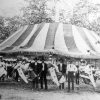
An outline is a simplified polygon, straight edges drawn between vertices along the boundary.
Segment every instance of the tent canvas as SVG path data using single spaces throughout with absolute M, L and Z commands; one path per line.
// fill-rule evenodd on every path
M 84 28 L 69 24 L 57 23 L 41 23 L 39 24 L 31 25 L 27 25 L 23 26 L 16 32 L 9 37 L 4 42 L 0 44 L 0 52 L 6 53 L 17 52 L 29 52 L 33 53 L 36 52 L 42 52 L 46 53 L 47 52 L 51 52 L 57 54 L 59 54 L 71 57 L 88 58 L 98 58 L 96 59 L 100 58 L 99 53 L 100 55 L 100 45 L 99 40 L 100 42 L 100 37 L 94 32 Z

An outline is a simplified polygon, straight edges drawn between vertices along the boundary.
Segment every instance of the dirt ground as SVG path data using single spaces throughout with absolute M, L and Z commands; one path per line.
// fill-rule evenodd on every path
M 18 82 L 20 83 L 11 82 L 13 83 L 9 82 L 1 82 L 0 85 L 0 100 L 100 100 L 100 81 L 97 81 L 96 86 L 97 84 L 97 88 L 94 91 L 94 87 L 93 89 L 92 85 L 88 85 L 84 84 L 85 83 L 80 84 L 79 91 L 76 85 L 75 86 L 75 90 L 70 92 L 69 94 L 67 91 L 67 84 L 66 87 L 64 90 L 59 90 L 59 89 L 56 85 L 52 84 L 49 84 L 49 86 L 48 90 L 40 90 L 42 89 L 36 90 L 32 90 L 32 86 L 31 83 L 27 84 L 20 82 L 22 83 Z

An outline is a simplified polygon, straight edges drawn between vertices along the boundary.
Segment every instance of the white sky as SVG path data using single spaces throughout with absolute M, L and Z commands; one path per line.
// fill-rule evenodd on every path
M 5 16 L 10 16 L 10 17 L 15 15 L 20 14 L 19 10 L 21 7 L 26 5 L 27 4 L 23 1 L 25 0 L 0 0 L 0 15 Z M 65 7 L 69 8 L 68 7 L 70 8 L 68 9 L 72 9 L 79 0 L 64 0 L 66 3 L 67 4 L 69 5 Z M 93 3 L 99 3 L 100 5 L 100 0 L 87 0 Z
M 26 5 L 27 4 L 23 1 L 25 0 L 0 0 L 0 15 L 5 16 L 12 16 L 16 15 L 20 13 L 19 10 L 20 8 Z

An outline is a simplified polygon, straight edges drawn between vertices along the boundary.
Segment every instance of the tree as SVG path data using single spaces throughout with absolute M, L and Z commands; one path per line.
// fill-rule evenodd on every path
M 23 8 L 22 11 L 23 9 L 23 18 L 26 19 L 27 24 L 28 23 L 34 24 L 32 23 L 37 23 L 44 22 L 52 19 L 48 18 L 48 14 L 46 12 L 46 4 L 47 0 L 25 0 L 30 4 L 28 6 Z
M 3 26 L 4 24 L 4 19 L 1 15 L 0 17 L 0 26 Z
M 8 24 L 4 27 L 8 27 L 10 30 L 10 32 L 15 32 L 22 24 L 23 26 L 23 19 L 22 18 L 18 16 L 15 16 L 11 18 L 7 18 L 5 19 L 7 23 Z
M 1 39 L 0 43 L 1 42 L 4 40 L 9 37 L 9 35 L 13 33 L 18 30 L 18 27 L 19 29 L 22 24 L 23 26 L 22 19 L 23 18 L 16 16 L 15 16 L 11 18 L 0 17 L 0 41 Z
M 86 0 L 79 0 L 81 1 L 77 4 L 76 5 L 74 8 L 73 12 L 73 16 L 70 21 L 71 23 L 72 24 L 84 27 L 90 30 L 94 31 L 98 34 L 100 34 L 100 22 L 99 24 L 100 20 L 100 5 L 98 4 L 93 4 L 89 2 Z

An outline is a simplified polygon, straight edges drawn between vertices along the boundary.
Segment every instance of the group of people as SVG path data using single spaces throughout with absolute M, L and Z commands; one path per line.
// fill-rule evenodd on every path
M 71 61 L 66 62 L 68 63 L 64 62 L 63 61 L 63 64 L 61 60 L 60 63 L 57 65 L 59 70 L 62 74 L 62 76 L 63 74 L 68 82 L 68 93 L 70 90 L 71 86 L 69 85 L 72 85 L 72 90 L 74 90 L 74 84 L 75 82 L 78 86 L 79 84 L 79 80 L 80 76 L 79 73 L 80 75 L 79 68 L 79 64 L 75 64 L 74 62 L 70 60 Z M 63 84 L 60 84 L 59 88 L 62 89 L 64 89 L 65 83 L 61 83 Z
M 55 68 L 55 74 L 56 72 L 62 74 L 59 76 L 64 76 L 64 77 L 68 82 L 68 93 L 71 89 L 71 86 L 69 85 L 72 85 L 72 90 L 74 90 L 74 84 L 75 82 L 78 86 L 79 85 L 80 73 L 82 71 L 83 71 L 86 64 L 87 63 L 83 61 L 79 62 L 81 63 L 70 60 L 66 61 L 62 60 L 57 60 L 53 62 L 53 60 L 51 59 L 46 60 L 44 59 L 40 59 L 34 58 L 36 59 L 28 60 L 30 61 L 24 60 L 22 61 L 20 60 L 12 62 L 8 61 L 9 62 L 3 61 L 5 60 L 0 61 L 0 67 L 2 66 L 4 67 L 5 65 L 5 69 L 6 69 L 8 73 L 7 72 L 7 77 L 12 77 L 12 72 L 16 72 L 16 76 L 15 78 L 17 82 L 19 77 L 18 73 L 17 68 L 20 67 L 28 72 L 28 74 L 32 80 L 33 88 L 33 89 L 37 89 L 41 88 L 42 89 L 46 89 L 47 91 L 48 87 L 48 83 L 47 85 L 48 81 L 47 83 L 48 69 L 50 68 L 49 63 L 50 63 L 53 65 L 51 66 Z M 59 89 L 63 89 L 65 88 L 65 84 L 64 82 L 59 85 Z M 25 68 L 26 63 L 27 65 Z
M 29 71 L 31 72 L 31 76 L 33 76 L 33 81 L 32 80 L 33 84 L 33 88 L 37 88 L 38 90 L 39 86 L 39 77 L 40 79 L 41 89 L 43 89 L 44 87 L 43 86 L 43 82 L 45 84 L 45 89 L 47 90 L 48 89 L 47 84 L 47 80 L 46 76 L 47 78 L 47 73 L 48 69 L 47 64 L 43 61 L 45 60 L 39 61 L 38 62 L 36 57 L 35 59 L 30 62 L 29 67 L 29 68 L 33 70 Z M 32 74 L 33 72 L 33 75 Z
M 6 75 L 6 79 L 7 77 L 8 79 L 13 77 L 18 83 L 18 81 L 19 75 L 17 70 L 18 69 L 14 67 L 19 64 L 18 63 L 17 61 L 8 61 L 1 59 L 0 60 L 0 73 L 1 71 L 0 77 L 0 81 L 4 81 Z
M 48 89 L 47 80 L 48 70 L 50 67 L 54 67 L 55 71 L 55 73 L 59 73 L 55 76 L 57 76 L 57 77 L 59 81 L 59 76 L 58 74 L 60 74 L 60 76 L 64 76 L 64 77 L 68 83 L 68 93 L 71 89 L 71 84 L 72 86 L 72 90 L 74 90 L 74 84 L 77 83 L 75 84 L 79 85 L 80 75 L 80 73 L 85 71 L 85 69 L 87 73 L 91 73 L 89 71 L 93 72 L 91 71 L 93 70 L 90 65 L 85 62 L 87 61 L 82 60 L 84 61 L 79 61 L 77 62 L 70 60 L 66 62 L 67 61 L 60 60 L 56 61 L 52 61 L 52 59 L 48 59 L 48 61 L 45 61 L 43 60 L 39 62 L 39 61 L 36 60 L 38 59 L 34 59 L 33 62 L 30 63 L 30 66 L 35 74 L 37 75 L 35 76 L 37 77 L 33 78 L 33 88 L 39 88 L 39 77 L 40 79 L 40 86 L 42 90 L 43 88 L 43 83 L 44 81 L 45 89 Z M 63 83 L 60 83 L 59 88 L 60 89 L 64 89 L 65 87 L 65 82 L 61 82 Z M 53 74 L 52 72 L 51 74 Z

